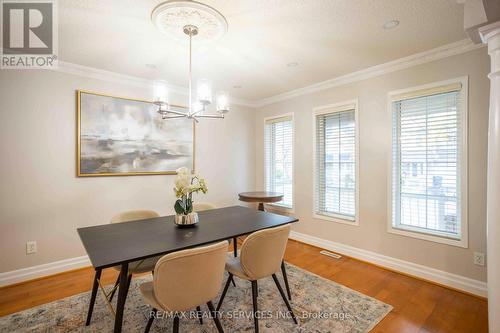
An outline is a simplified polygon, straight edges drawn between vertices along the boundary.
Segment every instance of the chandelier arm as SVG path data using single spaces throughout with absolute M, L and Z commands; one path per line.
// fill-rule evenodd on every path
M 194 119 L 199 118 L 205 118 L 220 119 L 224 119 L 224 115 L 210 114 L 206 114 L 208 115 L 198 115 L 193 117 Z
M 189 115 L 183 112 L 172 110 L 168 109 L 170 110 L 166 110 L 167 113 L 169 113 L 177 115 L 184 117 L 188 117 Z
M 168 119 L 183 118 L 189 118 L 185 115 L 175 115 L 173 116 L 163 116 L 162 119 Z

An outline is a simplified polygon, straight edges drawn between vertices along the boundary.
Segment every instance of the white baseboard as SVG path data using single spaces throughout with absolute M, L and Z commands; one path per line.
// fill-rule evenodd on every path
M 82 257 L 71 258 L 45 264 L 30 267 L 12 271 L 0 273 L 0 287 L 17 283 L 62 272 L 74 269 L 90 266 L 91 264 L 88 256 L 80 256 Z
M 327 240 L 301 233 L 292 231 L 289 238 L 299 241 L 368 262 L 393 270 L 427 280 L 476 295 L 483 297 L 487 297 L 487 284 L 484 282 L 410 262 L 379 254 L 374 252 Z M 77 257 L 7 272 L 0 273 L 0 286 L 4 286 L 66 271 L 79 268 L 90 266 L 91 264 L 87 256 Z
M 421 265 L 387 256 L 370 251 L 331 241 L 293 231 L 291 231 L 290 238 L 301 242 L 319 247 L 324 249 L 342 254 L 396 271 L 430 281 L 482 297 L 487 297 L 487 285 L 485 282 Z

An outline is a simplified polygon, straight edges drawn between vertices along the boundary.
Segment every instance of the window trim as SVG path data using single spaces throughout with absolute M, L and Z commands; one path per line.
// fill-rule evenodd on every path
M 313 187 L 312 216 L 313 218 L 321 220 L 329 221 L 352 226 L 359 226 L 359 199 L 360 195 L 359 186 L 360 181 L 359 176 L 360 165 L 359 142 L 359 106 L 358 99 L 354 99 L 341 102 L 315 107 L 313 109 L 312 121 L 313 125 Z M 316 130 L 317 132 L 316 116 L 319 115 L 335 113 L 350 110 L 351 110 L 354 106 L 355 128 L 355 161 L 356 165 L 355 172 L 356 181 L 355 188 L 356 193 L 355 198 L 355 216 L 352 218 L 339 214 L 319 214 L 315 211 L 316 203 L 318 199 L 318 194 L 316 190 L 317 186 L 317 175 L 316 160 L 317 156 L 316 151 Z
M 267 171 L 266 168 L 266 158 L 265 154 L 266 148 L 266 142 L 265 138 L 266 124 L 269 121 L 276 120 L 282 118 L 291 117 L 292 125 L 292 206 L 290 207 L 277 203 L 265 203 L 264 206 L 271 206 L 273 210 L 280 212 L 291 213 L 291 214 L 295 213 L 295 198 L 296 194 L 295 179 L 296 179 L 295 174 L 295 118 L 293 112 L 281 114 L 263 118 L 263 134 L 264 138 L 263 147 L 264 157 L 263 161 L 264 167 L 264 183 L 263 187 L 266 188 L 267 179 L 266 178 Z
M 439 235 L 439 230 L 435 233 L 419 230 L 411 230 L 411 227 L 407 228 L 399 228 L 392 225 L 392 188 L 393 182 L 392 173 L 393 165 L 392 157 L 393 153 L 392 144 L 392 130 L 388 142 L 388 151 L 387 202 L 387 232 L 393 234 L 459 247 L 468 248 L 468 147 L 468 76 L 464 76 L 456 78 L 417 86 L 393 91 L 389 92 L 387 96 L 387 107 L 391 129 L 393 125 L 392 120 L 392 111 L 393 96 L 414 92 L 419 90 L 430 89 L 453 84 L 459 83 L 463 86 L 460 92 L 460 107 L 462 111 L 461 115 L 462 119 L 461 147 L 462 147 L 460 164 L 461 172 L 460 176 L 461 222 L 461 239 L 453 238 L 443 235 Z

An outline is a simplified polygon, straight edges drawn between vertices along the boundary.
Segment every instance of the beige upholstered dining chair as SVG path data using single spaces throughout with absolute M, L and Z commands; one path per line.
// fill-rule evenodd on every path
M 152 314 L 156 314 L 157 310 L 178 313 L 196 308 L 200 312 L 200 304 L 207 304 L 215 322 L 218 332 L 224 332 L 211 300 L 216 297 L 220 289 L 224 273 L 225 259 L 228 247 L 227 242 L 223 241 L 210 245 L 176 252 L 165 255 L 158 261 L 155 267 L 153 281 L 144 283 L 140 286 L 140 290 L 145 300 L 153 309 Z M 173 328 L 174 333 L 179 331 L 179 316 L 175 313 Z M 149 332 L 155 316 L 151 314 L 144 332 Z
M 111 218 L 110 223 L 119 223 L 128 222 L 145 219 L 158 217 L 160 216 L 157 212 L 150 210 L 133 210 L 119 213 Z M 162 256 L 157 256 L 155 257 L 149 258 L 142 260 L 129 263 L 128 280 L 128 286 L 130 285 L 131 279 L 133 274 L 137 274 L 149 272 L 153 272 L 156 263 Z M 118 286 L 119 282 L 119 275 L 112 290 L 108 295 L 107 299 L 111 302 Z M 115 266 L 114 269 L 120 272 L 121 266 Z
M 217 312 L 221 306 L 230 283 L 235 276 L 245 280 L 251 281 L 252 289 L 253 309 L 253 313 L 255 332 L 259 333 L 257 310 L 258 285 L 257 281 L 268 276 L 272 277 L 292 317 L 293 321 L 297 324 L 297 320 L 290 305 L 276 276 L 276 272 L 280 270 L 290 230 L 290 224 L 282 226 L 258 231 L 248 236 L 244 241 L 241 248 L 241 252 L 239 257 L 235 257 L 227 255 L 226 269 L 229 275 L 217 307 Z
M 144 219 L 159 217 L 159 214 L 154 211 L 148 210 L 136 210 L 132 211 L 128 211 L 117 214 L 111 218 L 110 223 L 118 223 L 134 221 Z M 153 272 L 156 263 L 161 256 L 156 257 L 150 258 L 130 263 L 129 266 L 127 287 L 127 291 L 131 282 L 132 274 L 138 273 Z M 100 277 L 101 273 L 96 273 L 92 294 L 95 295 L 99 287 L 104 295 L 104 299 L 112 314 L 115 315 L 115 311 L 111 303 L 118 287 L 121 273 L 118 276 L 113 288 L 107 292 L 101 282 Z M 95 300 L 95 296 L 92 296 L 89 306 L 86 322 L 86 326 L 90 325 Z M 114 266 L 114 270 L 121 271 L 121 266 Z
M 128 211 L 122 212 L 112 217 L 110 223 L 117 223 L 126 222 L 144 219 L 151 218 L 159 217 L 160 216 L 157 212 L 150 210 L 131 210 L 133 211 Z
M 206 203 L 195 203 L 197 202 L 193 203 L 193 210 L 194 212 L 198 212 L 202 211 L 215 209 L 217 208 L 214 204 L 205 202 Z

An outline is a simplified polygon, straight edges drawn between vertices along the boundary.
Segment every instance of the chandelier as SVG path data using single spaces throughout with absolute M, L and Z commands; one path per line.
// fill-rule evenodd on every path
M 187 110 L 169 104 L 165 83 L 159 82 L 155 83 L 155 100 L 153 104 L 158 106 L 158 112 L 163 119 L 184 118 L 194 119 L 197 123 L 199 118 L 216 118 L 223 119 L 230 108 L 228 94 L 222 91 L 218 92 L 213 104 L 212 88 L 209 80 L 200 78 L 197 82 L 196 91 L 194 91 L 192 74 L 192 47 L 193 37 L 198 36 L 204 41 L 212 41 L 221 37 L 227 30 L 227 22 L 223 15 L 213 8 L 204 4 L 195 1 L 181 0 L 179 1 L 166 1 L 153 9 L 151 18 L 156 27 L 162 32 L 170 35 L 179 40 L 188 37 L 189 43 L 189 105 Z

